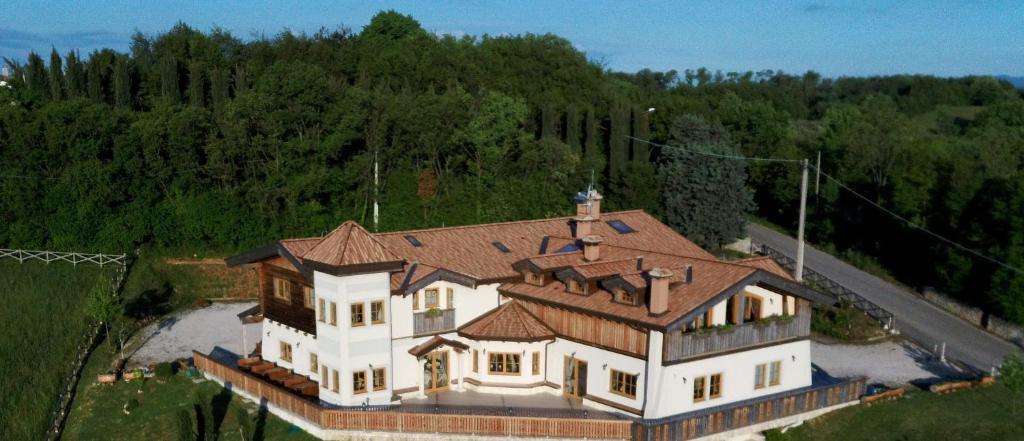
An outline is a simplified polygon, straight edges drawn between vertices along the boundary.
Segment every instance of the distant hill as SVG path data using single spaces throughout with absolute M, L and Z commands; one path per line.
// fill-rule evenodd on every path
M 1019 89 L 1024 89 L 1024 77 L 1016 76 L 1018 77 L 1006 75 L 999 75 L 995 78 L 1009 82 Z

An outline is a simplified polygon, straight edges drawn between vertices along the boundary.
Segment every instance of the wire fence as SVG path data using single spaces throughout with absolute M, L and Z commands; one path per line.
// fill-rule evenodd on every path
M 92 322 L 75 350 L 76 355 L 62 381 L 62 385 L 55 403 L 50 412 L 46 433 L 43 439 L 56 440 L 60 438 L 74 397 L 86 362 L 99 341 L 103 327 L 102 323 Z M 66 262 L 76 266 L 80 264 L 90 264 L 100 266 L 114 266 L 116 269 L 110 281 L 112 294 L 119 298 L 130 262 L 126 254 L 102 254 L 12 249 L 0 249 L 0 259 L 6 258 L 16 260 L 20 263 L 28 261 L 40 261 L 49 264 L 55 262 Z

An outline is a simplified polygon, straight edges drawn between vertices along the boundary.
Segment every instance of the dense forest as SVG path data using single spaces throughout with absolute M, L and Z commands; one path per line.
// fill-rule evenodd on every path
M 128 54 L 105 49 L 85 56 L 72 52 L 11 62 L 10 88 L 0 88 L 0 245 L 11 247 L 124 252 L 145 244 L 185 251 L 229 251 L 285 237 L 319 235 L 350 218 L 372 228 L 373 200 L 380 200 L 380 231 L 561 215 L 570 212 L 569 195 L 595 181 L 611 209 L 644 208 L 709 247 L 723 244 L 740 233 L 736 213 L 748 212 L 786 228 L 795 228 L 801 168 L 793 163 L 734 161 L 692 154 L 700 150 L 758 157 L 821 160 L 821 169 L 873 201 L 922 226 L 1019 268 L 1024 266 L 1024 101 L 1011 84 L 988 77 L 943 78 L 916 76 L 826 79 L 811 71 L 799 76 L 777 71 L 726 73 L 707 70 L 611 72 L 556 35 L 457 37 L 429 34 L 411 17 L 385 11 L 358 33 L 343 28 L 244 41 L 218 29 L 203 33 L 181 24 L 158 36 L 134 35 Z M 850 259 L 874 259 L 908 285 L 934 287 L 1024 323 L 1024 275 L 955 249 L 871 206 L 833 182 L 824 179 L 809 201 L 809 239 Z M 637 138 L 682 148 L 657 147 Z

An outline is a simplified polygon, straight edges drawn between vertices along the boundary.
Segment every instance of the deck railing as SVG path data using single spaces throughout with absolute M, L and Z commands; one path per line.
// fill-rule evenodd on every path
M 861 377 L 835 381 L 771 395 L 655 420 L 641 421 L 637 423 L 633 439 L 642 441 L 683 440 L 697 438 L 749 426 L 858 400 L 863 393 L 866 379 Z
M 571 438 L 604 439 L 630 439 L 634 422 L 628 419 L 610 418 L 559 418 L 555 416 L 539 417 L 432 412 L 398 408 L 385 410 L 375 409 L 371 411 L 330 409 L 313 400 L 301 397 L 275 384 L 239 370 L 204 354 L 193 352 L 195 366 L 209 375 L 231 383 L 231 387 L 267 401 L 280 409 L 303 418 L 325 429 L 344 430 L 361 430 L 406 433 L 465 434 L 489 436 Z
M 414 335 L 423 335 L 451 331 L 455 329 L 455 309 L 439 309 L 437 315 L 432 316 L 429 311 L 414 313 Z
M 808 308 L 792 316 L 778 316 L 755 322 L 731 326 L 727 328 L 712 328 L 697 332 L 673 332 L 667 335 L 665 341 L 665 362 L 674 362 L 742 348 L 810 336 L 810 312 Z

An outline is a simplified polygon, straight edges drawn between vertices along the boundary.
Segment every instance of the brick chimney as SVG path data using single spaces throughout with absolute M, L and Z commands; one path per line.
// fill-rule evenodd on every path
M 574 238 L 580 239 L 591 235 L 593 222 L 595 221 L 591 216 L 587 215 L 580 216 L 578 215 L 573 219 L 575 225 Z
M 651 315 L 660 315 L 668 311 L 669 280 L 674 275 L 669 269 L 655 268 L 648 271 L 650 291 L 650 301 L 649 306 Z
M 582 239 L 584 250 L 584 259 L 588 262 L 592 262 L 598 260 L 600 256 L 600 245 L 602 238 L 596 235 L 588 235 Z
M 577 206 L 577 217 L 589 216 L 594 221 L 600 220 L 600 203 L 602 196 L 595 190 L 590 189 L 586 192 L 582 192 L 578 193 L 575 199 Z

